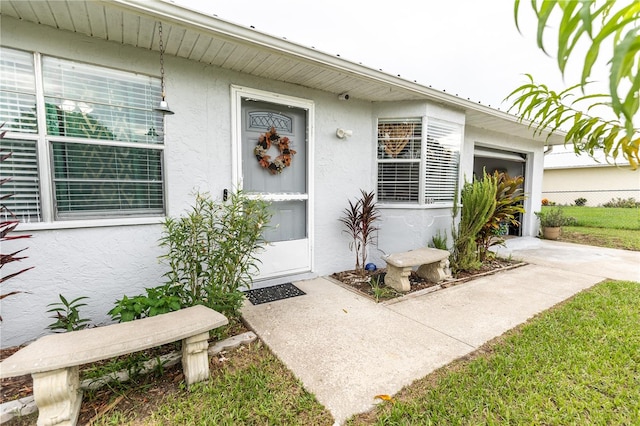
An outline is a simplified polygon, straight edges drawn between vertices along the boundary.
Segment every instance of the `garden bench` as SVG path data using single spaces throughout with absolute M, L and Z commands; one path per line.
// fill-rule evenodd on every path
M 225 316 L 204 306 L 194 306 L 177 311 L 138 320 L 59 334 L 48 335 L 40 338 L 14 354 L 0 363 L 0 378 L 5 378 L 31 374 L 33 379 L 33 395 L 39 411 L 38 425 L 76 425 L 82 397 L 79 380 L 79 365 L 85 364 L 135 352 L 182 340 L 182 363 L 185 380 L 188 386 L 196 382 L 206 380 L 209 376 L 208 342 L 209 330 L 228 324 L 228 320 Z
M 449 251 L 432 248 L 421 248 L 401 253 L 395 253 L 382 258 L 387 262 L 387 272 L 384 279 L 385 284 L 401 292 L 406 292 L 410 290 L 409 276 L 413 268 L 418 266 L 417 275 L 425 279 L 435 282 L 443 281 L 446 277 L 450 276 L 449 267 Z

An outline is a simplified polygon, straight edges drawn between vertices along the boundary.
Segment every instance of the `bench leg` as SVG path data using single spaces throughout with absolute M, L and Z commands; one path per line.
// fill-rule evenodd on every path
M 194 383 L 207 380 L 209 376 L 208 339 L 209 335 L 208 331 L 200 334 L 187 338 L 182 341 L 182 364 L 186 382 L 188 386 Z
M 412 267 L 398 267 L 387 264 L 387 272 L 384 279 L 385 285 L 389 286 L 400 292 L 406 292 L 410 290 L 410 285 L 409 276 L 412 270 Z
M 417 271 L 417 275 L 423 278 L 433 282 L 439 282 L 444 280 L 448 275 L 449 259 L 443 259 L 441 261 L 429 264 L 421 265 Z
M 82 393 L 79 387 L 79 375 L 78 366 L 45 372 L 32 374 L 33 382 L 33 394 L 39 413 L 37 423 L 38 426 L 65 426 L 76 425 L 79 413 L 82 397 Z

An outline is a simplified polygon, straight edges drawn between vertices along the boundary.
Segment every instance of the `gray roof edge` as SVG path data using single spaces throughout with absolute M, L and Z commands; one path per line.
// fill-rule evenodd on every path
M 357 75 L 415 93 L 433 101 L 445 103 L 455 106 L 464 110 L 472 110 L 525 126 L 529 126 L 534 130 L 530 121 L 522 120 L 516 115 L 447 93 L 401 77 L 388 73 L 333 55 L 248 27 L 230 22 L 226 20 L 162 0 L 151 1 L 145 0 L 98 0 L 103 4 L 113 7 L 114 5 L 134 11 L 141 12 L 186 26 L 195 27 L 204 31 L 216 33 L 234 40 L 238 40 L 276 50 L 301 59 L 323 64 L 353 75 Z M 561 136 L 565 132 L 556 132 Z M 547 132 L 542 133 L 546 138 Z

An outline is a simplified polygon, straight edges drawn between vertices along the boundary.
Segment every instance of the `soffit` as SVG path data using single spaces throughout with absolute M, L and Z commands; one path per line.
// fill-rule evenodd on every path
M 158 22 L 162 20 L 165 54 L 170 55 L 272 80 L 281 81 L 336 94 L 348 92 L 353 99 L 375 102 L 426 100 L 439 103 L 465 111 L 467 125 L 530 139 L 532 131 L 518 122 L 514 116 L 416 83 L 369 67 L 261 32 L 249 27 L 240 26 L 221 19 L 163 1 L 133 0 L 89 0 L 85 1 L 37 0 L 28 1 L 14 0 L 1 0 L 0 13 L 7 16 L 118 43 L 159 51 Z

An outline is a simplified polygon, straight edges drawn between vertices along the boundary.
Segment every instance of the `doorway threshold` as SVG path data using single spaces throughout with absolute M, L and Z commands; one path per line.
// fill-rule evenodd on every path
M 313 279 L 318 277 L 318 274 L 313 272 L 307 272 L 296 274 L 270 278 L 259 280 L 254 281 L 250 289 L 257 289 L 262 288 L 269 287 L 282 284 Z M 242 288 L 243 291 L 250 290 L 246 288 Z

